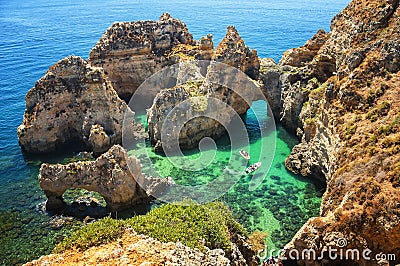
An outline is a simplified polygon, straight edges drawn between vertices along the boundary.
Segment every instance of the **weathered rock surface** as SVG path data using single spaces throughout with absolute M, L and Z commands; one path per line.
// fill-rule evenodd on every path
M 299 116 L 305 102 L 307 101 L 310 91 L 317 88 L 319 83 L 318 79 L 312 76 L 306 67 L 299 68 L 288 65 L 283 65 L 277 64 L 271 59 L 261 59 L 260 73 L 259 77 L 262 84 L 262 88 L 276 120 L 277 120 L 288 130 L 292 133 L 296 133 L 297 128 L 301 126 L 301 122 Z
M 122 125 L 125 111 L 129 111 L 126 104 L 116 94 L 101 68 L 93 67 L 80 57 L 70 56 L 59 61 L 47 71 L 46 75 L 36 82 L 35 86 L 26 94 L 26 109 L 23 122 L 18 128 L 19 143 L 23 150 L 30 153 L 40 153 L 56 151 L 61 146 L 72 143 L 99 153 L 104 152 L 114 144 L 121 143 Z
M 155 193 L 157 191 L 165 191 L 170 183 L 170 179 L 151 178 L 144 176 L 141 170 L 141 163 L 136 159 L 128 156 L 125 150 L 120 145 L 115 145 L 107 152 L 103 154 L 94 161 L 84 161 L 76 162 L 65 165 L 57 164 L 53 165 L 44 163 L 41 167 L 38 179 L 41 188 L 45 193 L 48 198 L 46 205 L 47 210 L 58 210 L 63 208 L 64 204 L 62 197 L 63 193 L 68 189 L 80 188 L 97 192 L 105 199 L 108 208 L 112 210 L 121 210 L 142 202 L 147 201 L 152 197 L 146 191 Z M 139 183 L 144 185 L 140 187 Z
M 161 150 L 166 147 L 176 148 L 179 146 L 184 149 L 195 148 L 204 137 L 218 138 L 228 129 L 227 127 L 236 116 L 246 113 L 252 101 L 260 97 L 257 85 L 250 80 L 236 84 L 232 81 L 232 87 L 225 86 L 221 83 L 219 84 L 210 81 L 220 78 L 218 77 L 224 70 L 219 69 L 224 65 L 211 65 L 208 69 L 207 76 L 199 80 L 190 80 L 183 84 L 164 90 L 158 93 L 148 113 L 149 133 L 151 141 L 156 150 Z M 162 130 L 165 130 L 164 136 L 168 135 L 169 139 L 162 141 Z M 226 76 L 240 76 L 240 73 L 226 73 Z M 247 79 L 242 72 L 242 78 Z M 236 89 L 234 93 L 231 88 Z M 175 110 L 171 114 L 168 112 Z
M 304 46 L 297 48 L 290 49 L 284 53 L 280 62 L 281 65 L 288 65 L 296 67 L 301 67 L 306 65 L 304 64 L 311 62 L 317 54 L 319 50 L 326 41 L 328 36 L 321 28 Z
M 398 204 L 400 197 L 400 134 L 400 89 L 400 41 L 399 1 L 352 1 L 346 9 L 332 19 L 331 32 L 325 35 L 323 44 L 313 56 L 305 47 L 285 53 L 280 65 L 274 68 L 290 66 L 293 72 L 306 73 L 308 82 L 300 82 L 299 91 L 308 92 L 301 102 L 302 108 L 297 118 L 299 126 L 296 130 L 302 142 L 295 147 L 285 163 L 288 168 L 297 173 L 326 180 L 327 188 L 321 206 L 321 215 L 308 221 L 285 248 L 287 257 L 292 249 L 298 250 L 300 254 L 305 250 L 314 249 L 318 257 L 325 250 L 325 259 L 299 258 L 298 265 L 356 265 L 375 265 L 373 260 L 376 254 L 393 254 L 397 260 L 390 263 L 398 263 L 400 256 L 400 209 Z M 330 247 L 337 250 L 333 252 L 338 258 L 349 249 L 357 249 L 361 259 L 339 260 L 333 261 L 326 252 Z M 367 248 L 371 250 L 370 260 L 363 258 L 361 254 Z M 310 89 L 303 85 L 313 80 L 318 85 Z M 287 97 L 282 86 L 281 102 L 285 103 Z M 339 239 L 346 239 L 346 245 L 340 246 Z M 381 260 L 382 266 L 389 262 Z
M 89 61 L 92 65 L 104 68 L 105 72 L 110 79 L 119 96 L 125 99 L 129 99 L 143 81 L 166 66 L 176 64 L 182 59 L 193 59 L 210 60 L 213 52 L 213 43 L 211 35 L 201 38 L 197 44 L 187 29 L 186 25 L 178 19 L 173 18 L 167 13 L 161 16 L 159 21 L 116 22 L 106 31 L 90 52 Z
M 232 264 L 222 249 L 208 250 L 204 253 L 196 249 L 192 249 L 180 243 L 163 243 L 146 236 L 137 234 L 133 231 L 128 229 L 121 238 L 116 241 L 96 247 L 90 248 L 84 251 L 74 250 L 67 251 L 61 254 L 54 254 L 43 256 L 37 260 L 25 264 L 26 266 L 45 265 L 132 265 L 204 265 L 213 266 L 245 265 L 242 263 Z
M 113 86 L 121 97 L 130 96 L 143 80 L 164 66 L 179 62 L 189 62 L 193 59 L 212 59 L 238 68 L 253 78 L 259 78 L 263 84 L 264 93 L 269 100 L 275 117 L 289 130 L 298 134 L 301 140 L 284 164 L 293 172 L 327 181 L 327 190 L 323 197 L 320 216 L 309 220 L 286 247 L 286 256 L 294 248 L 300 253 L 312 247 L 318 256 L 330 247 L 338 249 L 338 239 L 346 238 L 348 244 L 341 249 L 372 250 L 371 257 L 379 253 L 393 254 L 400 259 L 400 154 L 400 71 L 400 14 L 398 0 L 355 0 L 333 19 L 330 33 L 319 32 L 303 46 L 286 52 L 279 64 L 267 59 L 259 60 L 254 52 L 247 49 L 234 27 L 229 27 L 227 35 L 213 54 L 212 36 L 203 37 L 196 44 L 183 23 L 165 14 L 156 22 L 117 23 L 110 27 L 92 51 L 90 57 L 91 64 L 105 69 L 91 67 L 84 60 L 73 57 L 59 62 L 34 87 L 27 95 L 27 109 L 23 125 L 18 129 L 21 146 L 32 153 L 54 150 L 60 144 L 76 139 L 100 153 L 119 140 L 120 115 L 125 106 L 116 96 Z M 220 99 L 242 115 L 250 105 L 225 87 L 212 85 L 213 71 L 202 72 L 189 65 L 178 79 L 182 83 L 162 91 L 157 96 L 148 116 L 152 143 L 161 148 L 160 135 L 163 120 L 168 112 L 182 100 L 187 99 L 191 107 L 183 114 L 183 118 L 204 112 L 210 98 Z M 87 173 L 98 173 L 96 166 L 104 162 L 105 180 L 133 180 L 119 173 L 120 166 L 105 155 L 95 162 L 53 166 L 43 165 L 41 172 L 41 185 L 49 199 L 48 203 L 51 208 L 62 205 L 61 196 L 65 188 L 77 186 L 89 189 L 85 181 L 75 179 L 74 170 L 82 177 Z M 221 126 L 209 119 L 196 118 L 179 132 L 182 146 L 194 147 L 201 137 L 218 135 L 223 132 Z M 110 189 L 102 192 L 111 208 L 120 208 L 147 196 L 142 190 L 112 194 Z M 309 258 L 299 258 L 298 265 L 349 264 L 370 265 L 371 261 L 365 260 L 332 261 L 327 256 L 322 260 Z M 130 183 L 129 187 L 137 189 L 137 183 Z M 87 91 L 91 101 L 84 101 L 85 97 Z M 94 187 L 96 182 L 91 176 L 89 180 Z M 65 181 L 59 181 L 59 170 Z M 112 85 L 104 76 L 110 76 Z M 111 186 L 118 186 L 122 183 L 117 182 Z
M 215 53 L 213 57 L 217 62 L 221 62 L 229 65 L 238 69 L 247 74 L 250 78 L 254 79 L 258 78 L 259 69 L 260 65 L 259 59 L 256 50 L 251 50 L 245 45 L 244 41 L 240 36 L 234 26 L 230 26 L 227 28 L 227 32 L 225 36 L 217 47 Z
M 151 107 L 148 112 L 149 133 L 151 142 L 156 150 L 162 150 L 162 142 L 161 138 L 163 125 L 168 126 L 167 132 L 177 132 L 179 144 L 175 141 L 164 141 L 164 145 L 186 149 L 197 147 L 200 140 L 206 137 L 217 138 L 226 131 L 225 125 L 229 124 L 233 116 L 245 114 L 253 101 L 261 98 L 258 85 L 246 76 L 258 77 L 259 61 L 256 51 L 251 51 L 245 44 L 234 27 L 229 26 L 225 37 L 218 46 L 210 65 L 206 66 L 206 74 L 202 71 L 204 62 L 190 61 L 182 62 L 177 75 L 177 85 L 171 88 L 160 91 L 156 96 Z M 165 120 L 171 110 L 180 105 L 171 123 L 166 125 Z M 225 68 L 224 64 L 230 66 Z
M 278 120 L 292 133 L 296 133 L 297 128 L 301 127 L 301 122 L 299 118 L 303 105 L 308 99 L 309 92 L 315 89 L 329 78 L 335 70 L 335 65 L 331 56 L 319 53 L 319 51 L 326 41 L 329 35 L 320 29 L 305 45 L 299 48 L 294 48 L 289 50 L 284 53 L 279 64 L 277 64 L 271 59 L 262 59 L 261 63 L 259 79 L 262 81 L 265 95 L 268 100 L 275 117 Z

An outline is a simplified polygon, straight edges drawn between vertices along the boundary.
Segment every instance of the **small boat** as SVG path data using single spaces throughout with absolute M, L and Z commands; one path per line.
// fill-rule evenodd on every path
M 248 152 L 244 150 L 240 150 L 240 152 L 239 152 L 243 158 L 245 158 L 247 160 L 251 159 L 250 158 L 250 156 Z
M 250 165 L 246 170 L 246 174 L 249 174 L 255 171 L 261 166 L 261 162 L 257 162 L 257 163 Z

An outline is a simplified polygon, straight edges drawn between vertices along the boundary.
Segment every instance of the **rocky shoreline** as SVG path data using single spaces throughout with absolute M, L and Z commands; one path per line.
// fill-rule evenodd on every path
M 68 57 L 54 65 L 26 96 L 26 110 L 23 123 L 18 129 L 19 143 L 24 151 L 34 153 L 53 151 L 72 141 L 99 155 L 121 141 L 123 113 L 131 110 L 122 99 L 127 99 L 147 77 L 166 66 L 197 60 L 209 60 L 225 63 L 241 70 L 258 83 L 268 101 L 276 120 L 301 139 L 285 162 L 286 167 L 295 173 L 326 181 L 327 187 L 320 210 L 320 216 L 310 219 L 285 247 L 286 258 L 293 249 L 300 253 L 312 249 L 317 257 L 300 258 L 286 262 L 301 265 L 372 265 L 368 259 L 351 260 L 336 260 L 323 253 L 330 248 L 334 248 L 338 257 L 340 251 L 371 249 L 371 257 L 379 254 L 393 254 L 400 259 L 400 95 L 400 12 L 398 0 L 378 1 L 354 0 L 341 12 L 333 18 L 330 32 L 319 31 L 304 46 L 288 50 L 278 64 L 267 58 L 261 59 L 245 45 L 234 27 L 228 27 L 227 34 L 215 51 L 211 34 L 195 42 L 184 23 L 165 14 L 157 21 L 144 21 L 112 24 L 92 50 L 88 61 L 78 57 Z M 154 146 L 161 148 L 157 118 L 175 103 L 166 97 L 176 100 L 190 96 L 185 94 L 187 83 L 160 92 L 148 116 L 150 137 Z M 194 147 L 203 136 L 217 137 L 224 132 L 206 121 L 196 121 L 187 128 L 188 135 L 181 137 L 187 147 Z M 42 166 L 40 182 L 54 178 L 52 185 L 58 187 L 55 172 L 80 167 L 98 167 L 76 163 L 68 166 Z M 224 98 L 241 115 L 250 107 L 246 102 L 232 101 L 235 96 Z M 201 89 L 208 75 L 199 72 L 202 82 L 196 85 L 196 96 L 208 97 L 209 90 Z M 44 187 L 48 199 L 60 198 L 61 189 L 57 192 Z M 139 137 L 143 137 L 141 128 L 132 123 L 130 130 Z M 227 94 L 224 88 L 217 88 L 213 97 Z M 199 139 L 192 140 L 199 125 L 203 126 Z M 108 200 L 107 205 L 114 206 L 119 200 Z M 346 246 L 337 244 L 340 239 L 346 239 Z M 388 265 L 388 261 L 380 260 L 381 265 Z M 85 187 L 92 189 L 95 181 Z M 59 178 L 66 182 L 67 174 Z

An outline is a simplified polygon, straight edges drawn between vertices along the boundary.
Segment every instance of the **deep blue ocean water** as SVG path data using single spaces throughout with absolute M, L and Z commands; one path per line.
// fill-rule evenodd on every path
M 270 0 L 242 1 L 235 0 L 223 1 L 197 0 L 187 1 L 178 0 L 166 1 L 121 0 L 105 1 L 56 1 L 30 0 L 10 1 L 0 0 L 0 162 L 0 256 L 0 264 L 16 264 L 48 252 L 53 243 L 51 236 L 47 238 L 31 232 L 47 232 L 49 216 L 39 211 L 37 205 L 46 200 L 37 183 L 38 160 L 23 158 L 17 140 L 16 129 L 22 120 L 25 104 L 24 97 L 26 93 L 51 65 L 63 57 L 73 54 L 87 58 L 90 50 L 104 32 L 113 22 L 149 19 L 156 21 L 163 12 L 167 12 L 185 22 L 196 39 L 209 33 L 213 33 L 215 46 L 224 37 L 227 25 L 235 25 L 248 46 L 257 50 L 260 57 L 273 57 L 277 62 L 285 50 L 303 45 L 320 27 L 328 31 L 331 18 L 348 4 L 349 0 L 323 1 L 312 0 L 298 1 L 292 0 L 274 1 Z M 277 136 L 284 142 L 296 141 L 283 132 Z M 46 234 L 53 236 L 58 233 L 53 231 Z

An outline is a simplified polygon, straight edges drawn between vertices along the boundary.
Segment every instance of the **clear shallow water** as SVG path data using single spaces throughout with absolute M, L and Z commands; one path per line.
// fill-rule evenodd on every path
M 209 33 L 213 33 L 215 45 L 224 37 L 227 25 L 235 25 L 247 45 L 258 50 L 260 57 L 271 57 L 278 61 L 282 53 L 289 48 L 300 46 L 320 28 L 329 30 L 330 19 L 350 1 L 318 1 L 314 0 L 302 1 L 287 0 L 283 1 L 199 1 L 135 1 L 122 0 L 114 1 L 64 1 L 22 0 L 20 1 L 0 1 L 0 152 L 0 212 L 6 211 L 1 216 L 0 263 L 11 265 L 36 257 L 51 250 L 55 235 L 64 233 L 59 230 L 50 230 L 48 224 L 49 218 L 36 207 L 46 199 L 37 184 L 39 161 L 24 158 L 17 143 L 16 128 L 21 123 L 25 106 L 24 97 L 28 89 L 44 74 L 48 67 L 63 57 L 73 54 L 87 57 L 91 48 L 112 22 L 145 19 L 157 19 L 162 13 L 167 11 L 184 21 L 196 39 Z M 289 215 L 281 216 L 285 211 L 299 203 L 310 201 L 302 196 L 301 187 L 311 188 L 308 182 L 296 178 L 286 171 L 282 164 L 295 140 L 280 129 L 278 133 L 276 155 L 269 175 L 281 176 L 280 183 L 289 182 L 285 185 L 288 195 L 296 195 L 297 199 L 293 196 L 283 197 L 281 186 L 275 179 L 267 178 L 260 189 L 244 193 L 248 186 L 245 182 L 236 185 L 224 198 L 235 211 L 236 215 L 250 228 L 273 228 L 286 230 L 292 221 L 300 220 Z M 278 207 L 280 211 L 274 210 L 274 217 L 279 216 L 289 221 L 285 224 L 271 218 L 271 214 L 266 210 L 265 205 Z M 277 191 L 278 195 L 270 194 L 271 188 Z M 46 161 L 57 161 L 57 158 L 47 158 Z M 250 214 L 255 218 L 245 221 Z M 274 242 L 278 243 L 283 236 Z
M 138 149 L 129 151 L 130 154 L 142 159 L 148 157 L 152 163 L 152 167 L 144 166 L 143 171 L 153 176 L 172 177 L 177 184 L 188 186 L 204 185 L 221 176 L 226 168 L 232 169 L 239 173 L 246 170 L 246 164 L 240 164 L 244 160 L 239 153 L 240 149 L 248 151 L 251 158 L 247 165 L 262 161 L 262 166 L 253 174 L 238 174 L 238 180 L 220 199 L 230 206 L 236 218 L 250 231 L 258 230 L 267 232 L 269 236 L 267 243 L 270 249 L 280 249 L 290 240 L 301 226 L 311 217 L 318 215 L 321 198 L 324 188 L 324 184 L 309 179 L 294 175 L 285 169 L 284 162 L 297 140 L 287 133 L 280 125 L 274 131 L 274 126 L 267 114 L 267 104 L 263 101 L 256 101 L 251 107 L 244 118 L 249 139 L 249 146 L 242 146 L 236 150 L 231 148 L 229 137 L 225 136 L 216 141 L 217 149 L 214 156 L 214 150 L 207 150 L 200 152 L 196 150 L 186 152 L 184 157 L 169 159 L 162 155 L 154 152 L 149 144 L 145 149 Z M 203 161 L 195 161 L 201 156 L 208 158 L 213 157 L 212 161 L 207 167 L 199 169 Z M 184 170 L 179 167 L 181 163 L 201 170 L 196 171 Z M 141 116 L 138 120 L 143 121 Z

